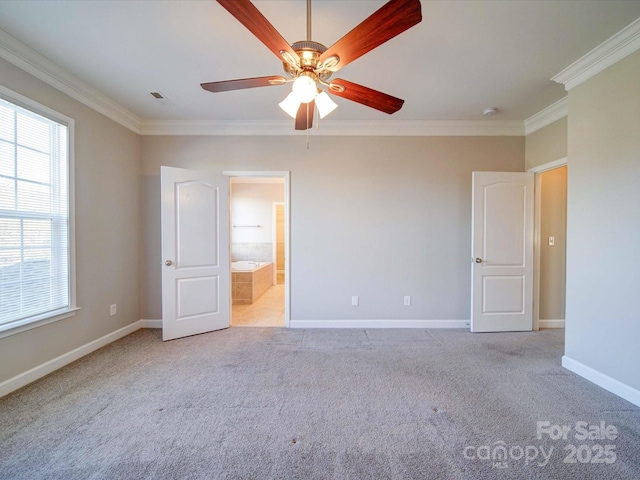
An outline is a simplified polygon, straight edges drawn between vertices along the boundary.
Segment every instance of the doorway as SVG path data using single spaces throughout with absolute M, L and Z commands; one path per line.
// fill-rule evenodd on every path
M 229 238 L 231 262 L 231 327 L 286 327 L 289 323 L 289 287 L 288 260 L 289 202 L 288 172 L 223 172 L 229 176 L 230 196 L 230 225 Z
M 547 328 L 565 328 L 566 261 L 567 188 L 567 158 L 563 158 L 528 170 L 536 174 L 536 203 L 535 207 L 536 213 L 535 223 L 536 239 L 535 258 L 534 329 Z

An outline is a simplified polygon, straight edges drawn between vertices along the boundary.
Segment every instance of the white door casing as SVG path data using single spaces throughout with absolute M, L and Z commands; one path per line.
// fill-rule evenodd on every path
M 285 327 L 289 328 L 291 319 L 290 296 L 291 285 L 290 281 L 291 277 L 290 272 L 290 211 L 291 207 L 290 180 L 290 171 L 223 171 L 223 174 L 232 177 L 280 178 L 284 179 L 284 264 L 284 271 L 285 275 L 284 290 L 285 303 L 284 307 L 285 311 Z
M 528 169 L 527 172 L 535 174 L 535 191 L 534 208 L 535 212 L 534 219 L 534 295 L 533 318 L 533 330 L 539 330 L 540 324 L 539 312 L 540 306 L 540 296 L 541 254 L 540 254 L 542 242 L 541 233 L 541 228 L 542 218 L 541 214 L 542 206 L 541 179 L 541 174 L 568 165 L 568 158 L 564 157 L 557 160 Z
M 534 236 L 534 177 L 533 173 L 508 172 L 473 172 L 472 195 L 472 275 L 471 298 L 471 332 L 531 331 L 533 326 L 533 258 Z
M 162 166 L 161 171 L 161 183 L 162 289 L 162 309 L 163 341 L 230 327 L 229 204 L 228 178 L 221 175 L 209 174 L 184 169 Z

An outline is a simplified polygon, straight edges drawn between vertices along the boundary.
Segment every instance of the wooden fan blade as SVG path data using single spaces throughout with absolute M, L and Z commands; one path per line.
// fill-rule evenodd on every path
M 327 68 L 334 72 L 408 29 L 422 21 L 420 0 L 391 0 L 358 25 L 328 49 L 318 58 L 322 64 L 329 58 L 334 56 L 339 57 L 339 62 L 334 66 Z
M 295 122 L 295 130 L 305 130 L 312 127 L 314 113 L 315 103 L 312 101 L 308 103 L 302 103 L 299 108 L 297 114 Z
M 250 31 L 263 43 L 281 60 L 288 60 L 282 56 L 281 51 L 288 52 L 292 59 L 299 63 L 299 57 L 297 54 L 275 28 L 249 0 L 217 0 L 219 4 L 223 7 Z
M 260 77 L 241 79 L 204 83 L 200 86 L 205 90 L 212 92 L 219 92 L 235 90 L 284 84 L 286 80 L 281 76 L 267 76 L 263 77 Z
M 401 109 L 405 101 L 393 96 L 341 79 L 335 79 L 330 84 L 329 93 L 367 106 L 379 110 L 388 114 L 392 114 Z

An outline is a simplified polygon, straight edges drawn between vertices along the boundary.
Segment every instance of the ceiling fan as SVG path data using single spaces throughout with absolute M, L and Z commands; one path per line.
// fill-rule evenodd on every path
M 312 127 L 315 106 L 321 119 L 338 107 L 321 87 L 325 87 L 329 93 L 390 114 L 394 113 L 402 107 L 404 100 L 342 79 L 329 80 L 332 74 L 361 56 L 422 21 L 420 0 L 391 0 L 354 28 L 329 48 L 311 39 L 311 0 L 307 0 L 307 40 L 288 44 L 275 28 L 249 0 L 216 0 L 261 41 L 282 61 L 286 76 L 269 76 L 203 83 L 200 87 L 211 92 L 219 92 L 292 83 L 292 91 L 286 99 L 278 105 L 295 119 L 295 130 L 305 130 Z

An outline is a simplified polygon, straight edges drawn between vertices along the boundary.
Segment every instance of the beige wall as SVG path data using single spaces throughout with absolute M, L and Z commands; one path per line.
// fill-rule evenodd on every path
M 142 138 L 143 210 L 142 316 L 149 319 L 161 318 L 160 194 L 159 173 L 161 164 L 206 171 L 240 170 L 291 171 L 291 320 L 421 319 L 426 320 L 469 320 L 470 277 L 471 172 L 475 170 L 524 171 L 524 137 L 332 137 L 311 135 L 310 150 L 305 149 L 306 136 L 262 137 L 149 136 Z M 351 295 L 360 295 L 360 307 L 350 306 Z M 403 295 L 412 295 L 412 307 L 402 306 Z
M 640 349 L 637 344 L 640 337 L 640 107 L 640 50 L 569 91 L 568 151 L 569 155 L 566 330 L 566 356 L 584 366 L 594 375 L 603 375 L 610 386 L 617 381 L 635 390 L 636 402 L 640 402 Z
M 567 116 L 540 129 L 526 136 L 525 145 L 525 168 L 528 169 L 567 157 Z
M 231 218 L 232 224 L 245 225 L 260 225 L 260 228 L 231 228 L 231 243 L 273 243 L 273 202 L 284 202 L 284 183 L 233 183 L 230 189 L 230 196 Z
M 540 183 L 541 211 L 540 236 L 540 295 L 539 316 L 540 320 L 563 320 L 565 316 L 566 231 L 566 220 L 567 167 L 565 166 L 541 173 Z M 550 246 L 548 241 L 550 236 L 554 236 L 554 245 Z
M 0 84 L 32 99 L 75 120 L 75 173 L 77 284 L 77 303 L 81 310 L 73 317 L 0 339 L 0 383 L 6 380 L 110 333 L 139 319 L 138 263 L 139 237 L 139 169 L 140 141 L 139 136 L 58 91 L 0 58 Z M 109 317 L 109 304 L 118 304 L 118 315 Z

